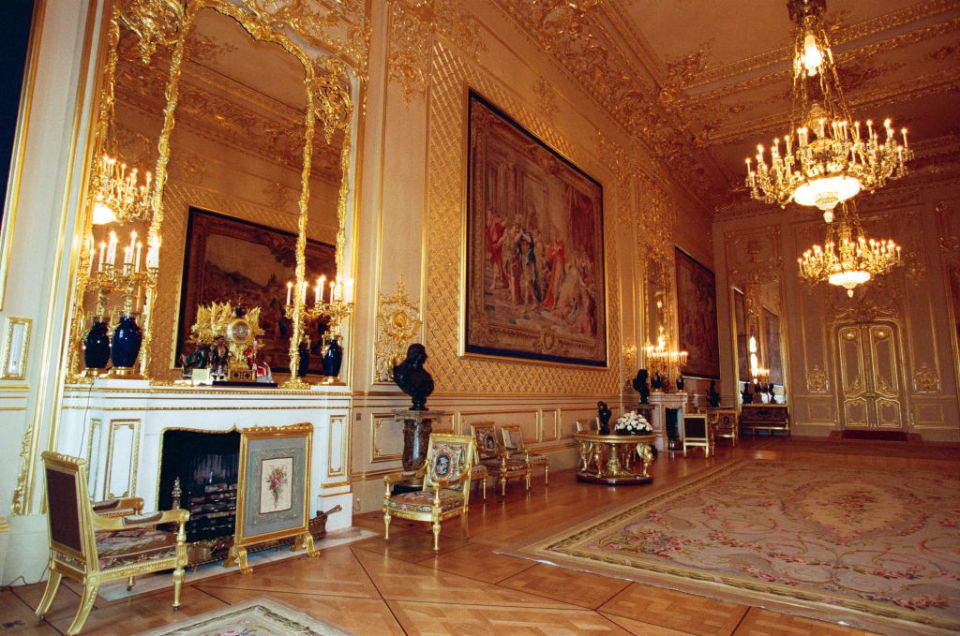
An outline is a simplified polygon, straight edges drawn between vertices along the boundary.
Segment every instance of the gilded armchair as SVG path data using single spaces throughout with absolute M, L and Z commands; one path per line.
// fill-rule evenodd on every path
M 83 587 L 81 602 L 74 620 L 67 630 L 68 635 L 79 633 L 89 615 L 101 584 L 112 580 L 127 579 L 128 587 L 132 587 L 135 576 L 158 571 L 173 570 L 174 594 L 173 609 L 179 608 L 181 590 L 187 558 L 184 525 L 190 516 L 186 510 L 163 511 L 145 515 L 127 514 L 141 509 L 144 502 L 136 497 L 97 504 L 99 510 L 105 510 L 110 514 L 101 514 L 90 501 L 87 491 L 86 461 L 80 459 L 48 451 L 42 454 L 45 469 L 50 543 L 49 578 L 36 614 L 41 619 L 51 606 L 64 575 L 81 583 Z M 159 530 L 156 525 L 177 523 L 178 529 L 176 533 Z
M 737 410 L 732 408 L 728 409 L 717 408 L 708 410 L 708 419 L 713 429 L 716 438 L 730 439 L 733 446 L 736 446 L 738 439 L 738 430 L 739 424 Z
M 464 535 L 469 536 L 467 524 L 472 467 L 476 450 L 471 436 L 433 433 L 430 437 L 425 462 L 415 475 L 423 481 L 422 490 L 392 494 L 392 487 L 395 482 L 410 478 L 399 472 L 385 476 L 386 489 L 383 506 L 385 529 L 385 540 L 389 541 L 389 526 L 393 517 L 431 523 L 433 534 L 433 549 L 437 552 L 442 521 L 459 515 Z
M 505 449 L 510 457 L 519 458 L 523 458 L 531 468 L 542 466 L 544 471 L 544 486 L 548 485 L 549 481 L 549 458 L 547 455 L 532 453 L 525 448 L 520 425 L 517 424 L 501 425 L 500 430 L 502 442 Z
M 525 479 L 526 490 L 529 491 L 531 487 L 531 467 L 525 456 L 511 456 L 504 446 L 495 426 L 492 422 L 484 422 L 471 425 L 471 427 L 481 465 L 487 466 L 490 475 L 498 480 L 500 486 L 501 496 L 505 496 L 507 480 L 514 477 L 521 477 Z

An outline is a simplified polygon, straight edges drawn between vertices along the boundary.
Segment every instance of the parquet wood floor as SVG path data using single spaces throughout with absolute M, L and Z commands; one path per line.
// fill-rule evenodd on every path
M 824 442 L 767 437 L 743 441 L 737 448 L 721 447 L 716 457 L 669 458 L 663 453 L 653 465 L 654 483 L 644 486 L 612 488 L 577 482 L 572 470 L 553 474 L 549 488 L 538 477 L 529 495 L 514 487 L 502 499 L 491 490 L 485 503 L 478 497 L 471 499 L 470 539 L 463 536 L 456 520 L 444 524 L 439 555 L 432 554 L 429 526 L 396 520 L 392 525 L 389 545 L 380 536 L 322 551 L 318 559 L 298 557 L 256 568 L 251 576 L 229 573 L 185 586 L 183 594 L 184 607 L 175 614 L 169 606 L 173 594 L 168 590 L 111 602 L 99 599 L 83 633 L 125 635 L 185 620 L 189 616 L 266 595 L 356 634 L 640 634 L 647 636 L 714 635 L 754 636 L 859 635 L 867 632 L 742 604 L 726 602 L 497 554 L 498 550 L 547 532 L 609 506 L 623 504 L 711 466 L 741 457 L 788 458 L 894 470 L 921 466 L 960 473 L 960 446 L 889 442 Z M 79 599 L 76 588 L 65 583 L 45 623 L 37 623 L 32 613 L 42 593 L 42 584 L 0 590 L 0 634 L 62 634 L 74 615 Z M 356 516 L 356 525 L 383 534 L 381 513 Z

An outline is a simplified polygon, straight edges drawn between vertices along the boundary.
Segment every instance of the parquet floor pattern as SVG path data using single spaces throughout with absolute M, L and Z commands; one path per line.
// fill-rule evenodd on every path
M 318 559 L 298 557 L 257 567 L 251 576 L 228 573 L 185 586 L 181 611 L 172 612 L 170 590 L 109 602 L 99 599 L 82 633 L 127 635 L 181 621 L 191 616 L 265 595 L 356 634 L 508 634 L 515 635 L 638 634 L 646 636 L 719 635 L 752 636 L 845 636 L 868 633 L 844 626 L 572 570 L 503 555 L 495 551 L 566 524 L 607 506 L 626 503 L 710 466 L 743 457 L 800 458 L 809 462 L 842 462 L 872 468 L 928 467 L 960 472 L 960 446 L 858 441 L 828 442 L 765 438 L 744 441 L 736 448 L 724 447 L 708 461 L 698 453 L 689 458 L 660 456 L 653 466 L 654 483 L 648 486 L 611 488 L 577 482 L 572 471 L 556 472 L 548 488 L 537 478 L 529 495 L 512 483 L 505 499 L 490 491 L 486 503 L 477 496 L 471 500 L 470 537 L 462 536 L 458 521 L 446 523 L 440 540 L 441 552 L 434 556 L 428 526 L 395 520 L 389 545 L 379 536 L 322 551 Z M 80 602 L 76 585 L 65 582 L 45 623 L 38 623 L 32 613 L 43 591 L 42 584 L 0 589 L 0 634 L 63 634 Z M 379 512 L 356 516 L 355 524 L 382 534 L 382 518 Z

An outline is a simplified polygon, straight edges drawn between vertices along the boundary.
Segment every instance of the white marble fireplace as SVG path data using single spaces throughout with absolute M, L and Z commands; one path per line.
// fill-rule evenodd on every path
M 147 511 L 157 509 L 163 436 L 166 430 L 188 430 L 202 432 L 222 432 L 256 426 L 275 426 L 309 422 L 314 428 L 309 495 L 311 516 L 318 510 L 326 511 L 339 504 L 342 509 L 328 517 L 327 530 L 347 528 L 353 522 L 348 460 L 351 396 L 347 387 L 329 386 L 311 390 L 256 389 L 217 387 L 152 386 L 145 382 L 126 380 L 98 380 L 92 385 L 70 385 L 65 388 L 63 412 L 57 444 L 58 452 L 86 458 L 89 468 L 89 490 L 94 499 L 130 496 L 143 497 Z

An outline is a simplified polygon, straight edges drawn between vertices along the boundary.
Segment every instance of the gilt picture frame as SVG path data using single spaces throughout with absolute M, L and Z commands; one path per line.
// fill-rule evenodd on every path
M 309 499 L 313 426 L 309 422 L 285 426 L 241 428 L 239 462 L 238 491 L 234 543 L 226 565 L 238 564 L 243 573 L 252 571 L 247 562 L 247 549 L 251 546 L 296 537 L 295 548 L 305 548 L 312 557 L 315 553 L 312 536 L 309 530 Z
M 720 379 L 720 365 L 715 274 L 680 248 L 675 247 L 675 258 L 678 318 L 679 348 L 688 352 L 688 360 L 682 375 L 712 379 Z
M 462 354 L 602 367 L 607 366 L 606 288 L 603 234 L 603 189 L 600 183 L 543 142 L 478 93 L 469 90 L 468 97 L 465 299 Z
M 295 279 L 297 235 L 196 207 L 190 207 L 183 270 L 175 356 L 178 364 L 182 354 L 192 352 L 193 345 L 189 344 L 190 330 L 196 320 L 198 307 L 215 302 L 230 302 L 235 306 L 260 307 L 260 326 L 264 331 L 260 353 L 275 372 L 287 372 L 289 363 L 289 342 L 292 332 L 292 322 L 283 314 L 288 282 Z M 335 246 L 308 239 L 306 249 L 306 276 L 309 282 L 324 274 L 330 281 L 336 277 Z M 319 321 L 304 326 L 311 341 L 311 372 L 319 372 L 322 341 Z

